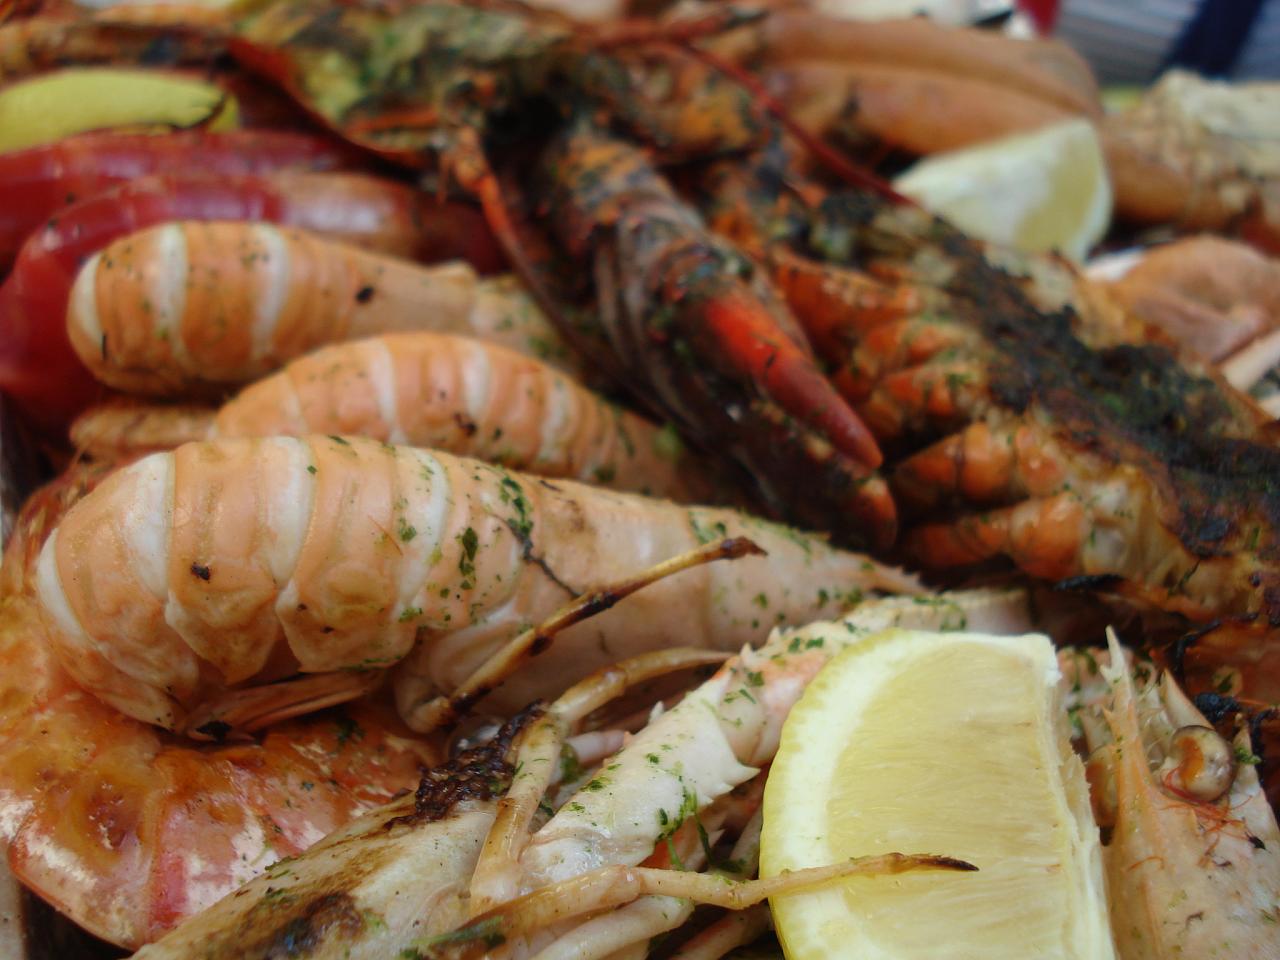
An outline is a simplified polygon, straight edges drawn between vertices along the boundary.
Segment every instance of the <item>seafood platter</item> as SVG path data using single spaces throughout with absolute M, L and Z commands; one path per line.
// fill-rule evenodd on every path
M 1063 42 L 923 19 L 853 20 L 839 3 L 322 0 L 168 3 L 0 2 L 0 455 L 4 513 L 0 622 L 0 958 L 681 958 L 1280 958 L 1280 184 L 1280 96 L 1275 85 L 1220 83 L 1173 71 L 1117 104 Z

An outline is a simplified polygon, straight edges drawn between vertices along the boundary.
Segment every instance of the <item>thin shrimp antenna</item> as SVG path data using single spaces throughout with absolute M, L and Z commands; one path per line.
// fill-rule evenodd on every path
M 472 674 L 449 697 L 438 697 L 414 712 L 415 729 L 427 732 L 454 727 L 462 716 L 480 699 L 496 688 L 522 664 L 548 648 L 557 634 L 571 626 L 608 609 L 632 594 L 667 577 L 706 563 L 765 553 L 760 547 L 746 537 L 735 537 L 712 542 L 661 562 L 636 575 L 583 594 L 561 608 L 548 619 L 516 636 Z

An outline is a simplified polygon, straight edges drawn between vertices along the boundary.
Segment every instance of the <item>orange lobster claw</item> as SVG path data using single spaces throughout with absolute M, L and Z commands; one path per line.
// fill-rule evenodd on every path
M 822 431 L 841 452 L 874 470 L 883 462 L 883 456 L 871 432 L 820 371 L 814 359 L 783 333 L 776 319 L 759 299 L 733 294 L 706 304 L 705 315 L 708 331 L 726 352 L 726 357 L 755 381 L 790 414 Z

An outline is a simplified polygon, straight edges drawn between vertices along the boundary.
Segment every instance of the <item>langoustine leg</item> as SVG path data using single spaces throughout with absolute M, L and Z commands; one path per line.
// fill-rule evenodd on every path
M 730 649 L 763 637 L 771 626 L 811 619 L 826 605 L 877 591 L 914 591 L 914 579 L 809 536 L 728 510 L 684 507 L 561 481 L 551 483 L 449 455 L 336 437 L 211 441 L 144 458 L 116 474 L 69 513 L 45 544 L 38 565 L 38 588 L 54 648 L 84 687 L 131 716 L 179 730 L 191 710 L 242 686 L 302 673 L 378 671 L 397 664 L 397 700 L 406 719 L 439 692 L 449 692 L 524 624 L 555 609 L 564 598 L 721 536 L 750 535 L 769 553 L 723 573 L 715 568 L 692 571 L 648 591 L 627 607 L 573 631 L 507 683 L 496 703 L 527 702 L 604 663 L 673 642 Z
M 504 801 L 497 800 L 511 785 L 536 774 L 513 759 L 514 744 L 547 712 L 556 716 L 559 730 L 569 733 L 590 714 L 637 684 L 673 672 L 718 663 L 725 657 L 708 651 L 675 649 L 651 652 L 608 667 L 576 684 L 548 708 L 536 703 L 506 722 L 492 739 L 427 772 L 415 793 L 349 825 L 315 846 L 304 859 L 274 865 L 262 877 L 267 889 L 260 904 L 252 896 L 228 898 L 215 910 L 190 921 L 141 955 L 186 955 L 197 941 L 211 955 L 268 955 L 292 940 L 303 926 L 318 946 L 335 939 L 373 951 L 389 949 L 386 939 L 423 925 L 460 923 L 467 915 L 465 893 L 468 879 L 496 817 L 502 819 Z M 612 586 L 618 601 L 685 566 L 756 551 L 750 542 L 726 543 L 700 548 L 675 567 Z M 590 617 L 602 608 L 587 595 L 568 604 L 537 629 L 549 637 L 581 617 Z M 360 908 L 360 901 L 377 905 L 375 909 Z M 229 939 L 222 935 L 237 927 Z
M 505 759 L 503 800 L 463 801 L 434 823 L 387 822 L 410 811 L 410 803 L 363 819 L 360 828 L 328 839 L 271 879 L 263 878 L 138 955 L 147 960 L 186 956 L 197 944 L 213 956 L 263 956 L 284 930 L 298 928 L 323 904 L 340 903 L 344 917 L 377 917 L 378 923 L 308 924 L 314 957 L 465 956 L 525 957 L 546 949 L 549 956 L 600 957 L 633 943 L 646 943 L 697 900 L 728 906 L 766 892 L 722 875 L 662 870 L 654 854 L 670 841 L 700 864 L 695 818 L 719 819 L 712 807 L 757 772 L 743 763 L 764 763 L 776 748 L 778 729 L 809 677 L 843 644 L 895 623 L 1021 631 L 1027 625 L 1026 599 L 1017 591 L 941 597 L 930 603 L 891 600 L 871 603 L 845 621 L 780 633 L 761 651 L 732 658 L 720 672 L 648 726 L 572 791 L 551 799 L 560 809 L 540 828 L 546 791 L 559 779 L 561 746 L 579 718 L 599 704 L 600 680 L 584 681 L 527 724 Z M 443 872 L 426 870 L 440 852 L 454 850 L 447 836 L 391 844 L 388 831 L 435 831 L 465 838 L 466 857 L 454 857 Z M 916 863 L 948 866 L 946 860 L 890 857 L 874 863 L 834 865 L 818 876 L 832 877 L 844 870 L 893 871 Z M 645 899 L 664 899 L 675 914 L 636 910 Z M 610 917 L 627 918 L 621 936 L 609 936 Z M 452 778 L 447 772 L 434 783 L 453 781 L 460 790 L 477 778 Z M 752 699 L 726 697 L 740 685 L 756 692 Z M 744 848 L 751 844 L 749 819 Z

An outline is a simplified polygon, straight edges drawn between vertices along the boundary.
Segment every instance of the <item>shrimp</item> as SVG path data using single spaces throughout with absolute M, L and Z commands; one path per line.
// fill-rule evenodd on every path
M 748 533 L 769 553 L 727 571 L 701 570 L 660 585 L 621 610 L 573 632 L 507 683 L 496 703 L 526 702 L 612 660 L 672 643 L 730 649 L 762 637 L 772 625 L 812 618 L 828 603 L 877 591 L 913 591 L 915 579 L 814 538 L 725 509 L 692 508 L 574 484 L 534 479 L 475 461 L 356 438 L 213 440 L 146 457 L 118 472 L 71 510 L 46 541 L 38 562 L 38 589 L 53 645 L 68 672 L 88 690 L 131 717 L 180 730 L 193 709 L 250 682 L 258 684 L 296 673 L 338 673 L 360 687 L 361 673 L 397 666 L 396 701 L 412 727 L 418 707 L 456 688 L 497 646 L 572 594 L 718 536 Z
M 680 202 L 646 153 L 615 130 L 656 146 L 664 161 L 718 155 L 756 145 L 766 128 L 763 109 L 740 83 L 676 44 L 686 44 L 760 17 L 728 7 L 668 23 L 633 21 L 590 29 L 532 11 L 420 2 L 407 8 L 341 12 L 318 25 L 316 10 L 293 4 L 277 4 L 247 21 L 230 47 L 239 60 L 275 78 L 342 136 L 401 161 L 422 166 L 438 159 L 442 171 L 478 200 L 513 265 L 568 340 L 590 346 L 593 362 L 626 378 L 639 400 L 672 419 L 702 447 L 728 447 L 742 471 L 777 514 L 795 503 L 794 520 L 811 523 L 820 501 L 853 543 L 869 530 L 883 546 L 893 539 L 892 505 L 882 479 L 867 474 L 880 458 L 874 439 L 824 378 L 796 325 L 747 260 L 706 233 L 693 210 Z M 548 106 L 574 118 L 571 128 L 555 134 L 540 163 L 500 182 L 484 149 L 501 141 L 510 119 Z M 548 190 L 531 189 L 524 209 L 545 206 L 548 238 L 520 228 L 503 191 L 527 170 Z M 567 292 L 541 266 L 552 248 L 568 266 Z M 571 310 L 592 277 L 599 281 L 595 309 L 585 317 Z M 580 121 L 605 119 L 594 132 Z M 411 38 L 389 46 L 382 37 Z
M 15 877 L 81 926 L 114 943 L 133 949 L 220 898 L 283 856 L 300 852 L 320 837 L 414 785 L 423 767 L 440 762 L 440 746 L 413 736 L 386 706 L 368 699 L 278 726 L 257 743 L 198 746 L 123 716 L 84 693 L 62 669 L 44 639 L 37 607 L 30 594 L 40 542 L 66 509 L 107 474 L 102 465 L 82 467 L 35 494 L 28 503 L 6 548 L 0 614 L 0 849 Z
M 0 293 L 0 385 L 42 426 L 60 426 L 88 403 L 97 388 L 70 347 L 65 322 L 71 286 L 84 260 L 116 238 L 146 226 L 176 219 L 245 219 L 287 223 L 342 237 L 346 241 L 390 253 L 426 260 L 464 257 L 486 270 L 501 262 L 478 212 L 459 204 L 439 203 L 403 184 L 360 174 L 284 172 L 264 177 L 242 176 L 154 175 L 131 181 L 69 207 L 26 241 Z
M 1277 90 L 1274 84 L 1230 84 L 1181 70 L 1168 70 L 1129 109 L 1107 116 L 1101 125 L 1109 168 L 1115 188 L 1117 217 L 1138 224 L 1171 224 L 1177 228 L 1237 234 L 1261 250 L 1280 253 L 1280 152 L 1277 148 Z
M 388 709 L 371 701 L 277 725 L 261 742 L 201 748 L 129 719 L 84 694 L 46 651 L 29 601 L 5 600 L 3 652 L 6 708 L 2 716 L 0 802 L 10 867 L 22 883 L 100 937 L 128 946 L 146 941 L 261 871 L 275 858 L 300 852 L 320 837 L 412 785 L 421 766 L 437 755 L 432 746 L 414 740 Z
M 800 10 L 778 12 L 745 30 L 766 69 L 780 65 L 825 64 L 846 67 L 881 67 L 932 74 L 940 80 L 951 77 L 958 83 L 982 83 L 997 95 L 1003 90 L 1016 89 L 1042 103 L 1071 113 L 1099 117 L 1102 113 L 1096 80 L 1088 63 L 1068 45 L 1057 41 L 1013 39 L 992 31 L 971 28 L 957 29 L 921 17 L 871 22 L 849 22 L 826 15 Z M 968 104 L 969 112 L 944 119 L 957 125 L 984 112 L 985 104 Z M 947 135 L 949 123 L 937 134 Z
M 266 223 L 190 222 L 161 224 L 120 238 L 84 262 L 71 289 L 66 322 L 71 345 L 83 363 L 99 381 L 128 392 L 156 396 L 204 396 L 251 381 L 318 346 L 385 332 L 414 329 L 473 334 L 505 344 L 523 352 L 567 359 L 567 352 L 555 331 L 520 288 L 508 279 L 482 280 L 463 262 L 427 267 L 365 251 L 303 231 L 283 229 Z
M 210 438 L 218 408 L 197 403 L 171 404 L 155 404 L 121 398 L 91 407 L 72 421 L 68 432 L 73 447 L 93 460 L 118 458 L 168 450 L 187 442 Z
M 868 602 L 844 620 L 776 633 L 763 649 L 733 657 L 711 678 L 639 732 L 591 776 L 551 789 L 574 765 L 560 762 L 566 739 L 636 669 L 633 660 L 579 683 L 551 706 L 518 714 L 491 743 L 424 779 L 418 795 L 374 813 L 248 886 L 139 953 L 138 960 L 164 960 L 198 954 L 208 959 L 270 957 L 289 934 L 305 933 L 312 958 L 526 956 L 598 958 L 680 926 L 698 901 L 738 910 L 775 891 L 743 878 L 753 868 L 710 867 L 695 824 L 706 828 L 708 848 L 727 829 L 740 831 L 734 850 L 749 865 L 759 824 L 757 791 L 736 828 L 728 814 L 735 786 L 758 779 L 754 764 L 766 763 L 776 748 L 781 722 L 817 669 L 842 646 L 896 623 L 930 627 L 1023 630 L 1027 619 L 1026 597 L 1018 591 L 992 591 L 931 598 L 927 604 L 897 599 Z M 888 855 L 791 875 L 785 882 L 799 884 L 860 872 L 889 873 L 908 868 L 966 869 L 968 865 L 944 857 Z
M 41 637 L 35 606 L 23 591 L 0 599 L 0 662 L 7 666 L 0 687 L 0 844 L 10 843 L 10 860 L 17 876 L 77 922 L 116 943 L 136 948 L 270 866 L 279 857 L 299 853 L 317 839 L 416 783 L 423 767 L 440 763 L 439 743 L 412 737 L 385 707 L 367 699 L 327 713 L 273 727 L 260 742 L 199 747 L 122 716 L 80 691 L 60 667 Z M 31 498 L 4 559 L 9 589 L 22 591 L 35 580 L 23 573 L 58 512 L 101 480 L 101 469 L 66 476 Z M 748 542 L 715 543 L 614 588 L 618 597 L 697 563 L 750 553 L 755 548 Z M 610 674 L 637 682 L 650 676 L 719 662 L 724 656 L 706 651 L 649 654 L 646 669 Z M 548 635 L 603 607 L 590 597 L 544 631 Z M 592 735 L 598 743 L 573 740 L 582 750 L 617 748 L 618 737 L 605 731 Z
M 55 212 L 125 181 L 150 174 L 179 173 L 196 168 L 207 174 L 262 174 L 286 168 L 333 169 L 354 166 L 354 153 L 340 143 L 310 134 L 264 130 L 237 130 L 225 132 L 181 131 L 162 136 L 108 131 L 85 133 L 42 146 L 0 154 L 0 265 L 7 265 L 17 254 L 25 238 Z
M 1259 783 L 1247 728 L 1239 731 L 1232 743 L 1219 736 L 1168 675 L 1129 666 L 1114 636 L 1110 635 L 1109 663 L 1085 679 L 1079 717 L 1090 756 L 1088 767 L 1096 818 L 1104 829 L 1103 857 L 1117 947 L 1124 960 L 1169 960 L 1176 957 L 1259 957 L 1280 955 L 1280 875 L 1276 862 L 1280 845 L 1280 829 Z
M 191 440 L 278 435 L 336 434 L 366 436 L 385 442 L 438 449 L 549 477 L 562 477 L 689 502 L 709 493 L 711 466 L 686 453 L 672 434 L 614 405 L 546 365 L 495 344 L 450 334 L 420 332 L 393 334 L 323 348 L 288 364 L 281 372 L 252 385 L 216 411 L 195 407 L 105 406 L 80 417 L 71 428 L 76 448 L 102 452 L 170 449 Z

